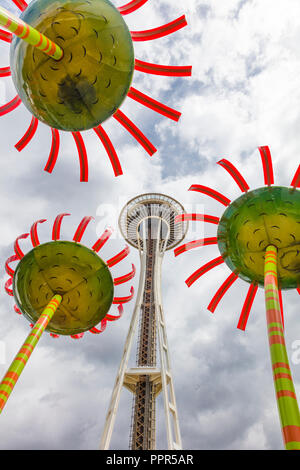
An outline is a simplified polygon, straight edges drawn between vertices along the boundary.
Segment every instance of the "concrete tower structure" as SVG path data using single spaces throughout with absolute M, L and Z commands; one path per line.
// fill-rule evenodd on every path
M 159 393 L 163 393 L 168 448 L 173 450 L 182 448 L 178 417 L 165 322 L 162 304 L 161 285 L 161 267 L 165 251 L 172 249 L 184 239 L 187 229 L 187 222 L 174 223 L 176 216 L 185 212 L 181 204 L 169 196 L 154 193 L 140 195 L 128 202 L 120 214 L 119 225 L 122 234 L 129 244 L 139 250 L 140 258 L 140 272 L 139 287 L 134 310 L 124 349 L 122 358 L 112 394 L 100 447 L 108 450 L 113 429 L 121 392 L 123 385 L 134 394 L 134 402 L 130 432 L 130 449 L 135 450 L 152 450 L 156 448 L 156 398 Z M 128 369 L 128 363 L 133 344 L 135 340 L 135 333 L 139 322 L 137 345 L 136 367 Z

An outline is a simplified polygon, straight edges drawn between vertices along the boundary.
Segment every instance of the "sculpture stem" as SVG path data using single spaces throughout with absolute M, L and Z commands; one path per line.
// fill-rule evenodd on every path
M 42 334 L 62 301 L 62 297 L 59 295 L 55 295 L 44 310 L 32 329 L 4 377 L 0 385 L 0 413 L 1 413 L 12 391 L 24 368 Z
M 0 23 L 4 28 L 23 40 L 40 50 L 51 57 L 56 60 L 62 59 L 63 55 L 63 50 L 56 44 L 48 38 L 32 27 L 24 22 L 19 18 L 12 14 L 2 7 L 0 7 Z
M 278 290 L 277 261 L 277 248 L 271 245 L 267 247 L 265 255 L 264 285 L 267 323 L 270 351 L 275 391 L 283 436 L 284 443 L 287 450 L 300 449 L 300 415 L 289 363 L 284 336 L 284 329 L 282 321 Z

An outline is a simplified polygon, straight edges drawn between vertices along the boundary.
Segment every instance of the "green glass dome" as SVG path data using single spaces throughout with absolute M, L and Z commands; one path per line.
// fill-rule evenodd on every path
M 93 251 L 78 243 L 66 241 L 55 241 L 39 245 L 24 256 L 19 263 L 16 269 L 13 280 L 13 291 L 16 302 L 22 313 L 31 323 L 35 323 L 48 303 L 55 294 L 60 294 L 63 298 L 62 302 L 46 329 L 53 333 L 61 335 L 72 335 L 86 331 L 98 324 L 106 315 L 113 301 L 114 287 L 110 271 L 104 261 Z
M 33 0 L 22 14 L 21 19 L 42 33 L 62 48 L 65 54 L 59 62 L 49 57 L 39 50 L 16 37 L 12 40 L 10 61 L 14 84 L 23 103 L 36 118 L 54 128 L 70 131 L 80 131 L 95 127 L 115 113 L 122 103 L 128 92 L 131 83 L 134 67 L 134 54 L 131 36 L 126 24 L 118 10 L 107 0 Z
M 220 221 L 218 229 L 218 244 L 220 252 L 229 268 L 234 271 L 243 279 L 250 283 L 255 282 L 262 286 L 264 285 L 264 259 L 265 249 L 270 245 L 276 246 L 278 251 L 278 277 L 279 287 L 283 289 L 296 288 L 300 283 L 300 191 L 292 188 L 272 186 L 260 188 L 246 193 L 231 203 L 225 211 Z

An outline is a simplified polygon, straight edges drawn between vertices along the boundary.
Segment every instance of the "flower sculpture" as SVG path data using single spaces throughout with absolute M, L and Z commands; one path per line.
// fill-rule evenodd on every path
M 157 75 L 180 77 L 191 75 L 191 66 L 168 66 L 149 63 L 134 58 L 133 41 L 149 41 L 171 34 L 187 25 L 185 15 L 161 27 L 143 31 L 129 31 L 123 16 L 134 12 L 149 0 L 134 0 L 116 9 L 109 0 L 32 0 L 29 5 L 23 0 L 13 0 L 22 12 L 20 19 L 0 7 L 0 22 L 6 30 L 0 30 L 0 39 L 11 43 L 10 56 L 10 67 L 0 68 L 0 77 L 11 76 L 18 94 L 8 103 L 0 107 L 0 116 L 15 110 L 22 102 L 31 113 L 32 119 L 28 128 L 24 135 L 15 146 L 18 151 L 22 151 L 35 135 L 39 121 L 48 125 L 52 133 L 52 144 L 48 160 L 44 169 L 51 174 L 57 161 L 60 144 L 60 131 L 68 131 L 72 133 L 78 151 L 80 166 L 80 181 L 88 181 L 88 163 L 87 154 L 81 131 L 93 129 L 101 141 L 110 159 L 115 176 L 122 175 L 122 169 L 116 150 L 101 124 L 112 116 L 139 142 L 151 157 L 157 150 L 142 132 L 119 108 L 127 96 L 139 103 L 175 121 L 179 120 L 181 113 L 153 99 L 131 86 L 134 71 Z
M 296 288 L 300 294 L 300 190 L 300 164 L 289 187 L 274 186 L 274 174 L 270 150 L 267 146 L 259 147 L 263 167 L 265 187 L 251 190 L 242 175 L 232 163 L 224 159 L 218 162 L 234 179 L 243 194 L 233 202 L 222 194 L 206 186 L 200 185 L 192 185 L 189 190 L 196 191 L 214 198 L 227 208 L 221 218 L 205 214 L 183 214 L 177 217 L 177 221 L 190 220 L 198 220 L 218 225 L 217 236 L 193 241 L 175 249 L 175 257 L 196 247 L 214 244 L 218 245 L 220 255 L 199 268 L 186 281 L 188 287 L 211 269 L 225 262 L 232 272 L 219 288 L 207 308 L 213 313 L 227 291 L 239 277 L 250 284 L 237 326 L 240 330 L 245 330 L 253 302 L 259 286 L 264 287 L 269 342 L 274 382 L 284 441 L 286 449 L 300 449 L 300 416 L 285 344 L 282 298 L 282 290 Z
M 84 246 L 80 242 L 92 217 L 84 217 L 76 230 L 72 241 L 60 240 L 61 224 L 64 216 L 71 215 L 65 213 L 57 216 L 53 225 L 51 242 L 40 243 L 37 231 L 38 224 L 45 223 L 46 219 L 39 220 L 32 225 L 30 232 L 23 234 L 16 239 L 14 246 L 14 254 L 6 261 L 6 272 L 10 276 L 5 286 L 6 292 L 15 299 L 16 303 L 14 309 L 19 314 L 23 314 L 30 323 L 32 330 L 0 384 L 0 412 L 1 412 L 14 386 L 44 330 L 49 331 L 51 336 L 56 338 L 61 335 L 68 335 L 75 339 L 83 338 L 84 332 L 89 331 L 94 334 L 100 334 L 105 330 L 107 323 L 118 320 L 123 315 L 123 304 L 130 301 L 133 297 L 135 290 L 131 287 L 129 296 L 122 297 L 114 295 L 114 287 L 129 281 L 135 276 L 136 269 L 133 263 L 131 272 L 120 277 L 113 277 L 110 269 L 125 258 L 130 251 L 128 246 L 105 262 L 99 257 L 98 253 L 111 236 L 113 230 L 108 227 L 91 248 Z M 33 249 L 24 255 L 19 243 L 21 239 L 25 239 L 30 236 Z M 109 313 L 112 304 L 118 305 L 118 315 L 113 315 Z M 10 265 L 14 262 L 18 263 L 14 270 Z

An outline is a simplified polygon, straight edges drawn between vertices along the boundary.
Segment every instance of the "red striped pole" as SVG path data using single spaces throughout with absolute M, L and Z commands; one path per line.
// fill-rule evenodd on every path
M 15 385 L 41 336 L 62 301 L 62 297 L 59 295 L 55 295 L 44 310 L 32 329 L 4 377 L 0 385 L 0 413 L 1 413 Z
M 0 6 L 0 24 L 7 30 L 28 43 L 42 51 L 51 57 L 56 60 L 62 59 L 63 55 L 63 50 L 56 44 L 38 31 L 33 28 L 29 25 L 25 23 L 19 18 Z
M 269 246 L 266 251 L 265 258 L 265 280 L 264 284 L 265 290 L 265 296 L 267 323 L 270 351 L 274 383 L 280 419 L 285 446 L 287 450 L 300 450 L 300 415 L 296 396 L 292 378 L 286 349 L 278 291 L 277 266 L 277 249 L 273 246 Z

